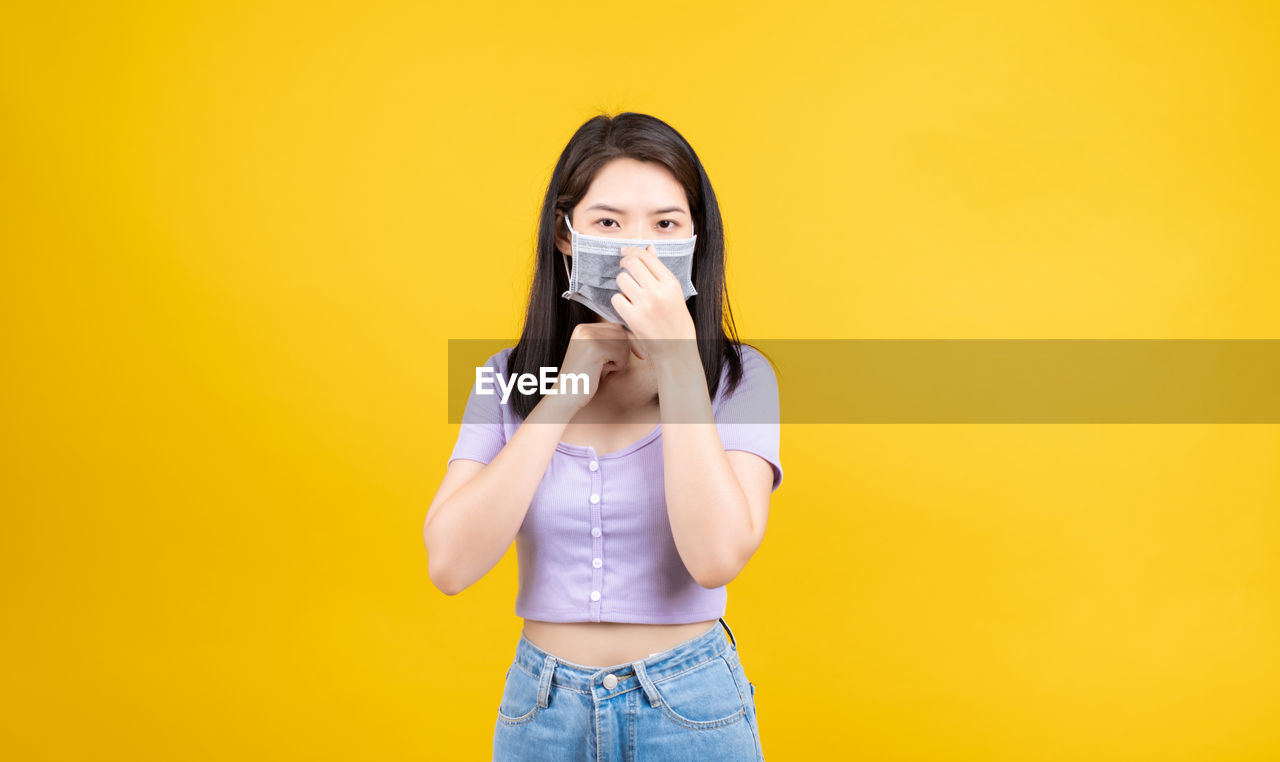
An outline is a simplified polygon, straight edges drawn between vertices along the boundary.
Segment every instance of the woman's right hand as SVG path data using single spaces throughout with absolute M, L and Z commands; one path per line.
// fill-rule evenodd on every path
M 481 578 L 501 560 L 522 526 L 537 489 L 545 475 L 563 431 L 578 410 L 590 401 L 606 377 L 629 366 L 632 352 L 642 353 L 633 334 L 620 324 L 592 323 L 575 326 L 558 374 L 579 374 L 586 379 L 585 394 L 545 394 L 525 421 L 555 425 L 519 426 L 488 463 L 462 456 L 451 461 L 424 519 L 423 536 L 429 557 L 428 574 L 434 584 L 448 595 L 456 594 Z
M 559 371 L 560 375 L 571 374 L 581 374 L 587 377 L 586 393 L 556 395 L 556 399 L 572 411 L 581 410 L 594 396 L 604 379 L 613 373 L 627 368 L 633 355 L 643 358 L 643 354 L 635 342 L 634 336 L 625 326 L 609 322 L 579 323 L 574 329 Z

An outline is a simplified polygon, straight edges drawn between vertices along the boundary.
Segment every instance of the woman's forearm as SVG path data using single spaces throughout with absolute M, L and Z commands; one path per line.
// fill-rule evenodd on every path
M 493 459 L 469 480 L 442 500 L 423 529 L 433 580 L 447 594 L 456 594 L 481 578 L 499 562 L 515 538 L 567 424 L 568 415 L 554 407 L 554 398 L 543 398 Z
M 663 429 L 663 457 L 667 507 L 676 547 L 690 574 L 705 588 L 717 587 L 735 578 L 748 560 L 754 531 L 747 497 L 725 454 L 712 412 L 703 369 L 695 347 L 690 343 L 690 350 L 656 364 Z

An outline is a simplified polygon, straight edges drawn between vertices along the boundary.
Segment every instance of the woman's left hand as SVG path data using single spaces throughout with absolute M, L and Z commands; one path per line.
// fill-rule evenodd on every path
M 623 270 L 617 278 L 618 289 L 623 293 L 612 296 L 611 304 L 634 334 L 643 350 L 651 356 L 662 356 L 691 349 L 696 355 L 696 331 L 680 284 L 674 275 L 659 259 L 654 248 L 623 247 L 621 263 Z M 688 348 L 683 341 L 668 341 L 681 339 L 688 340 Z

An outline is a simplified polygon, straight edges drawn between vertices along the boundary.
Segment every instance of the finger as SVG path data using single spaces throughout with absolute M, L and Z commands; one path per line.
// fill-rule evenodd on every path
M 603 342 L 607 346 L 609 342 L 620 341 L 626 339 L 626 328 L 609 320 L 597 323 L 581 324 L 578 328 L 584 328 L 584 337 Z
M 606 349 L 601 356 L 601 370 L 604 375 L 626 368 L 629 364 L 631 356 L 629 341 L 625 339 L 610 340 Z
M 628 339 L 631 350 L 639 360 L 645 360 L 645 355 L 643 349 L 639 344 L 638 340 L 632 332 L 628 331 Z
M 620 339 L 625 338 L 626 328 L 620 325 L 609 321 L 593 323 L 588 324 L 596 331 L 610 338 Z
M 635 315 L 635 306 L 624 294 L 618 293 L 612 296 L 610 302 L 614 309 L 629 327 Z
M 583 341 L 589 349 L 604 361 L 612 362 L 618 359 L 625 361 L 629 354 L 628 335 L 625 326 L 608 321 L 590 324 L 590 331 L 577 341 Z
M 656 263 L 661 266 L 655 255 L 652 254 L 650 249 L 632 249 L 632 254 L 623 257 L 620 263 L 624 270 L 632 274 L 639 284 L 645 285 L 658 282 L 658 278 L 652 263 Z M 646 257 L 645 253 L 649 253 L 652 258 Z
M 618 289 L 629 299 L 634 299 L 638 297 L 641 290 L 641 286 L 632 275 L 630 272 L 624 271 L 617 276 L 616 281 Z
M 656 248 L 652 245 L 642 250 L 639 255 L 641 259 L 646 265 L 656 280 L 675 280 L 675 276 L 657 255 Z

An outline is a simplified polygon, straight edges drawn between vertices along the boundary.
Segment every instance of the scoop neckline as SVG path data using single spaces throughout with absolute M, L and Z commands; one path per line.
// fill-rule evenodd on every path
M 621 449 L 603 454 L 597 454 L 592 446 L 586 445 L 576 445 L 563 442 L 557 442 L 557 450 L 568 454 L 579 455 L 590 455 L 598 459 L 610 459 L 624 456 L 648 444 L 659 436 L 661 432 L 662 424 L 658 423 L 649 433 Z

